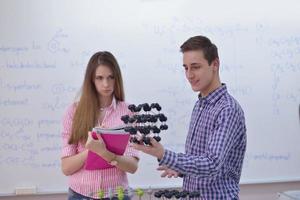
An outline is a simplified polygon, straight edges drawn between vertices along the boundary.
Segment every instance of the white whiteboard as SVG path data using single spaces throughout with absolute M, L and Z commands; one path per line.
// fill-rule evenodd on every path
M 277 2 L 271 1 L 233 1 L 219 2 L 172 0 L 153 0 L 111 1 L 102 0 L 88 1 L 61 0 L 53 1 L 32 1 L 2 0 L 0 4 L 0 176 L 0 194 L 6 195 L 13 194 L 16 187 L 36 186 L 39 193 L 65 192 L 67 188 L 66 178 L 60 172 L 61 119 L 66 108 L 74 99 L 81 86 L 87 61 L 94 52 L 101 50 L 111 51 L 117 58 L 121 66 L 125 85 L 127 101 L 131 103 L 159 102 L 168 118 L 169 130 L 162 135 L 162 142 L 168 147 L 179 152 L 183 150 L 190 114 L 197 97 L 185 79 L 179 47 L 189 37 L 201 34 L 208 36 L 219 48 L 221 63 L 221 77 L 231 93 L 241 104 L 245 112 L 248 131 L 248 146 L 241 183 L 252 183 L 300 180 L 300 131 L 299 114 L 300 92 L 300 2 L 290 0 Z M 172 187 L 181 185 L 180 179 L 161 179 L 160 174 L 156 172 L 157 162 L 154 158 L 142 154 L 138 172 L 130 177 L 131 187 Z

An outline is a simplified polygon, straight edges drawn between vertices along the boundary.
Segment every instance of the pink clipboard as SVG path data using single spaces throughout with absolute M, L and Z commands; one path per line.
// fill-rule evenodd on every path
M 110 151 L 118 155 L 123 155 L 126 149 L 129 139 L 130 135 L 127 133 L 122 132 L 118 133 L 100 133 L 101 136 L 106 145 L 106 148 Z M 116 167 L 111 165 L 99 155 L 91 151 L 88 151 L 88 155 L 84 166 L 86 170 L 94 170 L 111 168 Z M 96 134 L 100 134 L 93 131 L 92 135 L 94 139 L 98 139 Z

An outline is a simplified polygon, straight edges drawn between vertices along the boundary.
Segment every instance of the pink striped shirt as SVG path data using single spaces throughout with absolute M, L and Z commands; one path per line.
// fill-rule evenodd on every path
M 110 190 L 115 191 L 116 187 L 121 186 L 124 188 L 128 188 L 128 181 L 127 176 L 125 172 L 117 168 L 112 168 L 100 170 L 85 170 L 83 166 L 80 170 L 69 176 L 69 187 L 76 192 L 86 196 L 94 198 L 98 198 L 97 194 L 100 189 L 105 191 L 105 197 L 109 197 L 108 191 Z M 84 144 L 79 143 L 78 145 L 73 144 L 69 146 L 68 141 L 71 134 L 72 122 L 76 107 L 75 103 L 68 108 L 64 117 L 63 123 L 62 140 L 63 140 L 62 153 L 61 158 L 75 155 L 85 150 Z M 130 114 L 130 113 L 125 102 L 116 102 L 114 99 L 112 103 L 107 109 L 101 126 L 108 127 L 115 127 L 124 123 L 120 119 L 122 115 Z M 138 151 L 134 149 L 128 145 L 124 154 L 124 155 L 129 156 L 138 157 Z

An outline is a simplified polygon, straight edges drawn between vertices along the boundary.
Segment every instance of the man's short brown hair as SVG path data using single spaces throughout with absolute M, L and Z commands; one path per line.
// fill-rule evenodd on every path
M 204 56 L 206 60 L 207 60 L 209 65 L 217 58 L 219 58 L 218 54 L 218 50 L 215 44 L 212 43 L 207 37 L 203 36 L 195 36 L 190 38 L 181 45 L 180 48 L 182 53 L 189 51 L 195 50 L 199 50 L 203 51 Z

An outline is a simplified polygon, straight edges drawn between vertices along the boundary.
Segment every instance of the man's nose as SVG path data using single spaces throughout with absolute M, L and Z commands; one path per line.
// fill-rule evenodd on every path
M 192 78 L 193 76 L 193 74 L 189 68 L 188 70 L 187 68 L 186 73 L 187 78 Z

